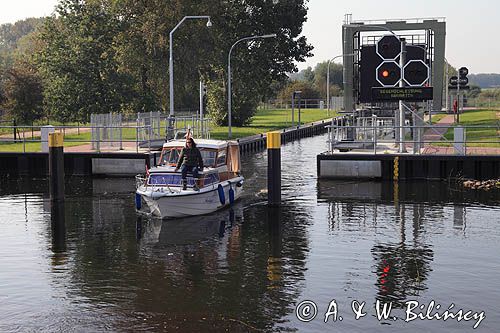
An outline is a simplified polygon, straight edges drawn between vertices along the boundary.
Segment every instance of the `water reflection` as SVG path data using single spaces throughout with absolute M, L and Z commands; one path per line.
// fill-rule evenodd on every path
M 464 234 L 465 234 L 467 224 L 466 220 L 467 210 L 465 205 L 461 204 L 457 204 L 453 206 L 455 207 L 454 208 L 453 227 L 458 230 L 463 230 Z
M 418 181 L 414 182 L 402 182 L 396 183 L 392 182 L 364 181 L 346 181 L 322 180 L 317 182 L 317 192 L 319 201 L 338 201 L 358 203 L 361 202 L 369 203 L 376 202 L 392 203 L 403 202 L 415 202 L 420 203 L 439 204 L 456 203 L 462 205 L 469 204 L 473 204 L 497 206 L 500 202 L 500 197 L 497 191 L 479 191 L 463 190 L 460 184 L 452 183 Z
M 424 215 L 424 208 L 422 204 L 414 204 L 408 206 L 413 207 L 412 232 L 413 230 L 411 239 L 407 239 L 406 232 L 406 217 L 405 213 L 408 205 L 402 204 L 396 202 L 395 209 L 399 214 L 398 219 L 400 230 L 399 234 L 400 238 L 399 242 L 394 244 L 378 244 L 373 247 L 371 251 L 375 262 L 375 273 L 377 277 L 376 285 L 377 289 L 377 299 L 385 303 L 392 302 L 394 307 L 403 307 L 403 303 L 412 297 L 418 296 L 423 291 L 427 289 L 426 282 L 429 274 L 432 270 L 431 265 L 434 255 L 431 245 L 424 242 L 420 237 L 424 231 L 422 218 Z
M 137 216 L 137 235 L 138 239 L 147 239 L 149 243 L 153 240 L 157 240 L 159 244 L 168 245 L 188 245 L 210 237 L 216 235 L 220 238 L 224 237 L 227 228 L 231 228 L 235 222 L 236 216 L 241 220 L 242 212 L 242 207 L 240 202 L 233 209 L 233 207 L 207 215 L 167 220 L 163 220 L 149 217 Z
M 373 271 L 376 280 L 375 285 L 377 289 L 376 299 L 385 303 L 392 302 L 395 308 L 402 307 L 405 301 L 420 294 L 427 289 L 426 282 L 431 271 L 431 266 L 434 256 L 432 245 L 426 242 L 423 236 L 425 232 L 426 223 L 430 222 L 426 216 L 426 203 L 430 198 L 421 192 L 417 196 L 409 186 L 402 185 L 403 191 L 399 184 L 374 182 L 353 183 L 349 182 L 319 182 L 318 187 L 318 199 L 328 203 L 328 224 L 331 231 L 337 231 L 341 228 L 355 232 L 360 231 L 360 226 L 366 228 L 367 223 L 375 230 L 383 230 L 380 239 L 372 246 L 371 251 L 374 261 Z M 407 229 L 407 222 L 411 215 L 411 233 Z M 413 204 L 406 203 L 408 195 L 412 197 Z M 394 218 L 387 220 L 388 213 Z M 415 202 L 415 197 L 419 198 L 421 202 Z M 382 222 L 377 221 L 381 216 Z M 433 207 L 434 214 L 437 207 Z
M 52 206 L 51 219 L 54 223 L 53 249 L 64 252 L 70 247 L 73 262 L 70 269 L 71 283 L 68 292 L 74 298 L 84 299 L 105 308 L 111 307 L 116 310 L 114 328 L 131 327 L 135 330 L 174 330 L 181 325 L 183 331 L 198 331 L 201 326 L 210 331 L 244 331 L 252 327 L 269 331 L 279 326 L 290 330 L 283 318 L 292 312 L 304 279 L 305 261 L 308 252 L 307 229 L 313 219 L 308 207 L 286 207 L 279 209 L 269 209 L 262 203 L 257 202 L 247 208 L 240 202 L 233 207 L 209 215 L 175 220 L 161 220 L 135 215 L 132 197 L 100 192 L 90 197 L 69 198 L 64 205 Z
M 4 305 L 7 322 L 1 331 L 19 331 L 21 322 L 28 331 L 157 331 L 203 332 L 290 331 L 319 332 L 332 330 L 319 316 L 311 323 L 298 322 L 294 314 L 295 304 L 307 298 L 324 307 L 335 296 L 344 310 L 352 299 L 363 301 L 394 301 L 396 305 L 410 298 L 433 298 L 488 311 L 488 322 L 497 327 L 500 321 L 491 307 L 498 299 L 497 256 L 500 234 L 498 230 L 498 193 L 464 192 L 447 183 L 317 182 L 311 162 L 326 138 L 311 138 L 283 146 L 283 208 L 267 209 L 263 197 L 254 195 L 266 187 L 266 153 L 243 157 L 246 194 L 235 207 L 201 217 L 178 220 L 163 221 L 135 215 L 132 179 L 71 179 L 66 185 L 67 198 L 63 206 L 46 206 L 47 181 L 29 179 L 0 182 L 0 221 L 0 231 L 3 235 L 0 278 L 3 284 L 0 293 Z M 356 320 L 346 317 L 342 323 L 336 323 L 339 331 L 387 331 L 376 319 Z M 436 331 L 445 324 L 453 331 L 463 326 L 432 321 L 410 326 L 400 322 L 391 323 L 396 331 Z
M 375 261 L 375 267 L 377 294 L 376 299 L 385 303 L 392 302 L 394 307 L 403 307 L 403 303 L 413 297 L 420 295 L 421 292 L 427 289 L 426 281 L 431 270 L 430 265 L 433 259 L 434 254 L 431 248 L 410 246 L 400 242 L 400 244 L 383 244 L 375 245 L 371 251 Z
M 52 246 L 52 252 L 55 254 L 60 253 L 64 253 L 66 250 L 66 234 L 65 211 L 65 202 L 50 202 L 51 210 L 51 224 Z

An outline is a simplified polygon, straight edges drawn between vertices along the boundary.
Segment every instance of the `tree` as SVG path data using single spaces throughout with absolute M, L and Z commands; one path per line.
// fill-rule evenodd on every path
M 274 93 L 274 89 L 286 80 L 286 73 L 297 71 L 294 61 L 302 61 L 309 55 L 312 48 L 301 34 L 302 26 L 306 19 L 306 0 L 291 1 L 243 0 L 229 2 L 214 0 L 150 0 L 146 1 L 128 0 L 61 0 L 56 15 L 48 19 L 44 25 L 41 36 L 44 46 L 37 59 L 43 75 L 45 87 L 45 107 L 62 120 L 87 120 L 90 113 L 117 111 L 151 111 L 168 105 L 168 68 L 169 32 L 186 15 L 211 15 L 214 27 L 207 29 L 205 20 L 188 20 L 175 32 L 173 40 L 175 77 L 175 100 L 176 112 L 183 109 L 194 110 L 198 109 L 198 83 L 201 79 L 208 84 L 208 110 L 219 125 L 227 122 L 227 58 L 229 49 L 234 42 L 242 37 L 275 33 L 279 36 L 271 40 L 256 40 L 238 45 L 232 53 L 233 77 L 233 124 L 240 125 L 248 123 L 255 111 L 258 102 Z
M 310 53 L 312 48 L 301 34 L 302 26 L 306 19 L 307 9 L 305 5 L 307 1 L 278 1 L 251 0 L 249 1 L 236 1 L 232 3 L 224 3 L 218 8 L 224 11 L 213 16 L 214 20 L 214 34 L 217 47 L 214 51 L 216 61 L 211 70 L 211 81 L 217 84 L 219 88 L 213 91 L 226 90 L 225 83 L 227 76 L 225 69 L 227 65 L 227 53 L 233 42 L 242 37 L 276 33 L 278 38 L 268 39 L 260 39 L 239 44 L 234 50 L 231 59 L 232 67 L 233 125 L 243 125 L 249 122 L 256 110 L 257 103 L 269 92 L 269 87 L 271 82 L 288 80 L 286 73 L 297 71 L 294 61 L 303 61 Z M 208 95 L 211 107 L 209 111 L 218 124 L 227 124 L 227 100 L 221 100 L 220 95 L 211 93 L 209 88 Z
M 38 56 L 38 60 L 43 76 L 45 87 L 45 106 L 50 115 L 61 121 L 88 121 L 91 113 L 119 112 L 124 104 L 129 103 L 134 96 L 129 75 L 118 70 L 118 64 L 116 60 L 115 37 L 121 30 L 120 18 L 114 17 L 106 1 L 94 0 L 61 0 L 56 10 L 57 15 L 47 19 L 41 31 L 41 38 L 45 44 Z
M 41 116 L 41 92 L 42 88 L 40 78 L 35 66 L 33 66 L 30 55 L 36 47 L 36 29 L 43 23 L 43 18 L 30 18 L 11 24 L 6 24 L 0 25 L 0 105 L 3 109 L 16 118 L 16 120 L 27 124 Z
M 305 69 L 304 69 L 297 73 L 291 73 L 289 77 L 290 81 L 305 81 L 310 83 L 314 83 L 314 72 L 310 66 Z
M 330 92 L 330 96 L 335 96 L 339 94 L 343 85 L 343 65 L 335 63 L 330 63 L 330 79 L 329 83 Z M 327 61 L 316 64 L 314 72 L 314 83 L 318 91 L 320 91 L 322 96 L 326 99 L 326 82 L 328 66 L 328 62 Z
M 296 81 L 290 83 L 278 94 L 278 98 L 283 101 L 290 101 L 292 97 L 293 91 L 301 91 L 301 99 L 320 99 L 320 94 L 311 83 L 304 81 Z
M 4 100 L 2 105 L 12 117 L 20 124 L 31 124 L 33 121 L 41 118 L 43 114 L 43 93 L 42 82 L 35 68 L 29 63 L 25 61 L 20 61 L 7 71 L 5 81 L 3 85 L 4 93 Z

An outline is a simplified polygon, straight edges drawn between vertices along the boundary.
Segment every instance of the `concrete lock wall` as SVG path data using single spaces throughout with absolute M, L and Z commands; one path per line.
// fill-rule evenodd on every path
M 325 177 L 340 178 L 380 178 L 382 175 L 382 169 L 380 161 L 362 161 L 354 160 L 350 161 L 336 160 L 324 160 L 320 162 L 321 176 Z
M 145 159 L 131 159 L 109 158 L 92 158 L 92 175 L 114 175 L 118 176 L 123 175 L 133 175 L 140 174 L 145 172 Z

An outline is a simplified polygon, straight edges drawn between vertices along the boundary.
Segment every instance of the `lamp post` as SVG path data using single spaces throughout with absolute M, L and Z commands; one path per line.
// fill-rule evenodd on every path
M 299 95 L 299 128 L 300 126 L 300 94 L 303 92 L 296 90 L 298 91 L 293 91 L 292 96 L 292 111 L 291 109 L 292 115 L 292 126 L 295 126 L 294 116 L 295 100 L 295 96 L 298 95 Z
M 169 38 L 169 101 L 170 105 L 169 120 L 169 129 L 171 129 L 173 124 L 174 110 L 174 82 L 173 61 L 173 34 L 177 29 L 185 20 L 190 19 L 208 19 L 206 26 L 211 28 L 212 24 L 210 16 L 186 16 L 170 31 Z
M 330 74 L 329 69 L 331 61 L 332 62 L 338 58 L 346 56 L 355 56 L 355 54 L 344 54 L 346 55 L 340 54 L 342 55 L 338 55 L 329 60 L 328 59 L 327 70 L 326 89 L 327 95 L 326 93 L 327 99 L 327 111 L 329 116 L 330 106 L 329 85 L 330 79 Z
M 449 68 L 450 66 L 448 61 L 445 57 L 446 66 L 446 70 L 445 89 L 446 101 L 445 105 L 446 113 L 450 112 L 449 111 Z M 430 123 L 431 124 L 432 124 L 431 120 Z
M 232 119 L 231 121 L 232 113 L 232 109 L 231 111 L 232 103 L 232 92 L 231 79 L 232 81 L 231 74 L 231 54 L 233 49 L 237 44 L 241 42 L 255 39 L 274 38 L 278 35 L 275 34 L 266 34 L 268 35 L 253 36 L 245 37 L 238 40 L 232 45 L 229 51 L 228 56 L 228 138 L 231 139 L 232 137 Z

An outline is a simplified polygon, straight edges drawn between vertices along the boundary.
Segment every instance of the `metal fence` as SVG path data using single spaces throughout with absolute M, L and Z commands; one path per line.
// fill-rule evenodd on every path
M 66 147 L 82 146 L 83 151 L 109 151 L 121 149 L 125 149 L 138 152 L 141 148 L 138 133 L 141 131 L 148 131 L 151 129 L 134 126 L 100 126 L 102 127 L 84 126 L 51 126 L 55 132 L 63 133 Z M 47 138 L 42 138 L 42 128 L 45 126 L 0 126 L 0 130 L 8 131 L 12 133 L 16 131 L 18 135 L 8 134 L 4 134 L 0 135 L 0 151 L 13 151 L 22 150 L 23 152 L 32 151 L 40 151 L 43 143 L 47 144 Z M 114 137 L 108 133 L 122 133 L 122 137 Z M 144 149 L 150 151 L 152 146 L 146 144 Z M 86 133 L 91 133 L 90 140 L 84 137 Z M 95 132 L 95 139 L 91 136 Z
M 91 141 L 93 150 L 108 149 L 116 148 L 123 149 L 122 140 L 123 133 L 122 122 L 122 115 L 110 113 L 108 114 L 91 114 Z
M 169 129 L 179 137 L 185 135 L 189 130 L 194 137 L 199 138 L 210 138 L 210 132 L 212 125 L 211 119 L 206 117 L 201 118 L 199 114 L 191 112 L 177 113 L 174 118 L 170 119 L 169 115 L 158 112 L 149 112 L 145 113 L 137 113 L 136 126 L 144 129 L 139 132 L 139 141 L 156 140 L 161 140 L 166 138 L 168 127 L 173 126 Z M 146 131 L 147 128 L 151 128 L 150 132 Z
M 300 99 L 296 98 L 294 105 L 295 108 L 299 108 L 306 109 L 318 109 L 327 110 L 328 106 L 326 99 Z M 265 109 L 292 109 L 292 103 L 291 99 L 287 100 L 271 100 L 265 103 L 261 106 Z M 330 110 L 339 111 L 343 109 L 343 97 L 339 96 L 334 96 L 330 98 Z
M 46 127 L 50 127 L 50 131 L 58 131 L 64 134 L 66 143 L 70 146 L 88 146 L 81 148 L 88 151 L 136 150 L 145 149 L 149 151 L 154 147 L 161 147 L 166 138 L 166 131 L 169 124 L 169 117 L 158 112 L 137 113 L 137 119 L 128 121 L 125 125 L 121 114 L 92 114 L 90 126 L 83 125 L 75 126 L 0 126 L 0 151 L 40 151 L 40 144 L 47 143 L 48 132 Z M 188 131 L 196 138 L 210 138 L 211 119 L 207 118 L 200 119 L 197 115 L 177 115 L 171 123 L 175 134 L 175 138 L 183 138 Z M 42 132 L 46 132 L 46 137 L 42 138 Z M 85 136 L 90 134 L 90 139 Z
M 500 130 L 498 126 L 454 126 L 447 128 L 425 125 L 418 126 L 407 123 L 403 127 L 405 135 L 403 139 L 399 137 L 400 126 L 397 127 L 395 118 L 383 118 L 374 116 L 369 118 L 354 119 L 349 117 L 340 117 L 334 119 L 328 129 L 328 144 L 330 154 L 336 151 L 373 152 L 374 154 L 400 151 L 401 145 L 415 154 L 434 154 L 441 148 L 452 148 L 456 154 L 466 154 L 468 150 L 473 153 L 475 149 L 482 149 L 497 148 L 496 154 L 500 153 Z M 490 131 L 494 135 L 481 135 L 481 131 Z
M 136 125 L 139 129 L 138 134 L 138 141 L 156 140 L 165 138 L 164 128 L 162 128 L 162 116 L 160 112 L 147 112 L 143 113 L 137 113 Z

